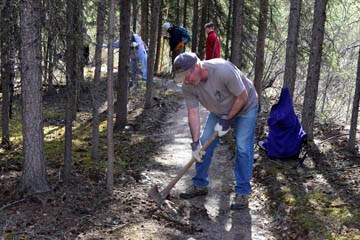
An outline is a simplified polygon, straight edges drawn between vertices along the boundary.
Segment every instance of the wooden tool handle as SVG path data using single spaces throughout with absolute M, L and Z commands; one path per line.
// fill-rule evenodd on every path
M 196 159 L 192 157 L 192 158 L 179 172 L 176 177 L 173 178 L 165 188 L 162 192 L 162 196 L 165 198 L 166 198 L 170 191 L 181 178 L 188 170 L 196 160 Z M 214 141 L 218 136 L 218 132 L 216 130 L 213 135 L 206 141 L 206 143 L 202 146 L 201 151 L 206 151 L 206 150 Z

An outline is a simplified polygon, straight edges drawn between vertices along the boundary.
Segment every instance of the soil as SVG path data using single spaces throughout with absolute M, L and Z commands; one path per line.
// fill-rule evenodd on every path
M 21 162 L 13 157 L 16 151 L 21 151 L 21 146 L 13 148 L 12 154 L 1 152 L 0 201 L 0 239 L 173 239 L 317 239 L 325 239 L 334 236 L 355 236 L 359 231 L 360 222 L 329 223 L 324 218 L 306 220 L 302 219 L 302 204 L 308 206 L 310 199 L 300 197 L 315 192 L 325 194 L 327 199 L 342 199 L 333 206 L 339 208 L 345 205 L 351 210 L 360 208 L 360 194 L 359 156 L 350 154 L 345 151 L 344 128 L 336 125 L 317 123 L 316 128 L 318 147 L 311 151 L 305 161 L 305 166 L 296 170 L 290 169 L 295 162 L 282 162 L 268 159 L 264 152 L 256 147 L 254 173 L 252 181 L 253 189 L 248 209 L 233 211 L 228 208 L 233 195 L 234 184 L 233 169 L 234 145 L 232 133 L 228 134 L 217 147 L 210 170 L 211 181 L 208 195 L 187 200 L 178 199 L 179 193 L 191 184 L 191 178 L 194 172 L 193 166 L 180 180 L 172 190 L 165 204 L 160 208 L 146 193 L 155 183 L 161 191 L 191 158 L 190 143 L 191 139 L 187 123 L 187 113 L 180 92 L 180 88 L 171 81 L 155 78 L 154 105 L 150 110 L 142 110 L 144 91 L 131 89 L 129 105 L 129 126 L 126 131 L 115 135 L 115 147 L 119 148 L 116 156 L 126 162 L 115 170 L 115 182 L 113 194 L 109 196 L 105 189 L 105 172 L 90 168 L 85 168 L 82 161 L 74 161 L 73 180 L 69 186 L 64 185 L 61 174 L 62 163 L 48 160 L 48 178 L 53 190 L 52 192 L 27 196 L 18 195 L 16 189 L 21 173 Z M 85 103 L 78 115 L 78 121 L 90 122 Z M 53 97 L 45 98 L 45 106 L 58 106 L 61 95 L 61 90 L 58 98 Z M 266 127 L 257 129 L 257 141 L 265 137 Z M 144 140 L 133 146 L 127 139 L 143 136 Z M 316 220 L 323 224 L 315 230 L 306 224 Z M 259 117 L 259 123 L 266 124 L 266 113 Z M 207 114 L 205 110 L 201 109 L 202 122 L 206 119 Z M 306 209 L 313 212 L 308 215 L 317 215 L 315 207 Z M 359 211 L 355 211 L 353 220 L 359 220 Z M 294 200 L 288 197 L 287 193 L 291 193 Z M 61 119 L 53 120 L 57 123 L 61 124 Z M 300 198 L 304 202 L 295 202 Z

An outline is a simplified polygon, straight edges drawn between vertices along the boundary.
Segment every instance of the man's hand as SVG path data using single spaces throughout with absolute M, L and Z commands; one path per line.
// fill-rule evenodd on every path
M 195 158 L 196 161 L 201 163 L 202 161 L 203 163 L 202 156 L 206 153 L 200 149 L 202 148 L 200 141 L 199 140 L 191 143 L 192 153 L 192 157 Z
M 227 119 L 227 117 L 226 116 L 222 116 L 219 121 L 216 125 L 214 129 L 214 131 L 216 131 L 218 132 L 218 136 L 221 137 L 225 135 L 230 130 L 230 126 L 231 126 L 233 120 L 231 119 Z

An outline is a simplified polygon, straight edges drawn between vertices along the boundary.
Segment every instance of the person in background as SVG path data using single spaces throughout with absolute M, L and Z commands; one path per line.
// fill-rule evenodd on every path
M 215 58 L 220 58 L 220 41 L 214 29 L 214 25 L 212 22 L 208 22 L 210 23 L 205 24 L 205 30 L 207 34 L 206 45 L 206 52 L 205 59 L 207 60 Z
M 143 41 L 140 36 L 133 32 L 131 32 L 130 37 L 130 51 L 131 73 L 132 71 L 131 78 L 131 83 L 136 83 L 138 70 L 138 63 L 141 63 L 141 71 L 142 81 L 145 82 L 147 81 L 147 47 L 145 43 Z
M 243 209 L 248 207 L 248 198 L 251 191 L 251 185 L 250 181 L 252 176 L 254 153 L 254 142 L 256 122 L 258 107 L 258 97 L 254 86 L 250 80 L 232 63 L 220 58 L 202 61 L 197 57 L 195 53 L 182 53 L 174 61 L 175 83 L 182 83 L 182 88 L 188 113 L 188 120 L 192 141 L 191 145 L 193 158 L 197 160 L 196 167 L 196 173 L 192 180 L 192 185 L 184 192 L 180 194 L 180 198 L 187 199 L 208 194 L 208 185 L 210 180 L 208 172 L 212 159 L 215 147 L 219 143 L 220 137 L 224 136 L 230 129 L 230 125 L 234 125 L 236 144 L 234 172 L 236 182 L 235 189 L 235 197 L 229 207 L 233 210 Z M 209 114 L 201 135 L 199 106 L 200 104 L 208 110 Z M 201 145 L 205 143 L 217 130 L 218 136 L 216 140 L 209 146 L 204 153 L 201 149 Z
M 188 32 L 185 28 L 177 26 L 173 24 L 166 22 L 162 26 L 165 31 L 169 34 L 167 37 L 169 41 L 170 48 L 169 55 L 171 58 L 173 63 L 175 58 L 181 53 L 185 52 L 185 47 L 188 42 L 190 42 L 191 38 Z

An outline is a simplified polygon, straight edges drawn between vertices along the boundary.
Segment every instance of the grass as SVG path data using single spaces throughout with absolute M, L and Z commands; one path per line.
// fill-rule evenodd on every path
M 107 124 L 106 119 L 103 115 L 99 126 L 100 138 L 99 154 L 101 163 L 97 164 L 91 157 L 91 141 L 92 127 L 91 120 L 87 120 L 82 122 L 77 122 L 73 124 L 73 131 L 72 150 L 73 164 L 86 171 L 92 170 L 95 166 L 102 172 L 106 171 L 107 148 L 106 137 L 106 128 Z M 114 134 L 114 141 L 121 144 L 115 144 L 115 174 L 121 172 L 126 169 L 139 163 L 139 159 L 144 158 L 148 152 L 153 150 L 154 144 L 145 135 L 137 134 L 130 134 L 122 133 L 120 134 Z M 56 120 L 64 119 L 64 113 L 55 111 L 47 107 L 44 111 L 44 118 L 46 121 L 44 127 L 44 145 L 45 157 L 47 162 L 47 166 L 57 168 L 63 165 L 64 158 L 64 140 L 65 132 L 64 123 Z M 18 166 L 22 166 L 23 159 L 22 146 L 22 128 L 21 119 L 10 121 L 10 140 L 14 149 L 7 151 L 0 149 L 0 152 L 3 156 L 0 161 L 9 161 Z M 133 152 L 137 152 L 136 157 L 134 156 Z M 142 145 L 146 147 L 138 148 Z

